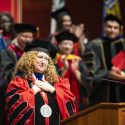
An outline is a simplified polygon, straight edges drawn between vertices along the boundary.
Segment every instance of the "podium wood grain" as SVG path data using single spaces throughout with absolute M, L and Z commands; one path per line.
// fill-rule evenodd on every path
M 62 121 L 61 120 L 61 125 L 125 125 L 125 103 L 101 103 L 99 104 L 98 104 L 94 106 L 80 112 L 71 116 L 71 117 Z

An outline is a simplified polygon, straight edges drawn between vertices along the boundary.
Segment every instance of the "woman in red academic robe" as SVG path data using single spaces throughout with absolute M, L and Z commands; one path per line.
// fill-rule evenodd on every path
M 75 112 L 75 99 L 74 95 L 70 92 L 70 86 L 68 80 L 69 79 L 59 77 L 56 72 L 56 70 L 51 58 L 55 58 L 56 48 L 48 41 L 38 40 L 34 40 L 33 42 L 25 47 L 25 52 L 17 63 L 13 80 L 11 80 L 6 93 L 6 116 L 7 124 L 15 125 L 59 125 L 61 119 L 65 119 L 71 115 Z

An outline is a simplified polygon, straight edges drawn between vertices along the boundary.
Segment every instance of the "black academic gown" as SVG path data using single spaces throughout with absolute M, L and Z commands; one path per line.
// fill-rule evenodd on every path
M 108 40 L 110 39 L 104 37 L 95 40 L 91 42 L 91 45 L 94 51 L 94 55 L 93 60 L 94 61 L 93 72 L 94 77 L 98 78 L 109 79 L 109 72 L 112 66 L 112 65 L 111 61 L 114 56 L 122 50 L 125 50 L 125 41 L 124 39 L 120 37 L 113 40 Z M 101 102 L 118 102 L 122 101 L 121 98 L 121 97 L 123 94 L 122 90 L 120 93 L 120 88 L 125 88 L 123 85 L 120 85 L 116 83 L 105 81 L 99 79 L 95 79 L 94 82 L 93 90 L 91 98 L 93 104 Z

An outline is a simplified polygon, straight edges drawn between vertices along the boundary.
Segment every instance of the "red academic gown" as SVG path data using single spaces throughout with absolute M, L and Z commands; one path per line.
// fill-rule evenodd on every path
M 67 71 L 65 72 L 64 77 L 64 78 L 68 78 L 70 83 L 70 88 L 71 92 L 75 95 L 76 99 L 76 111 L 78 112 L 83 109 L 83 106 L 85 102 L 84 103 L 84 98 L 81 93 L 80 90 L 81 92 L 81 88 L 80 84 L 77 79 L 75 75 L 73 70 L 72 69 L 71 64 L 72 66 L 72 60 L 75 59 L 80 59 L 80 57 L 72 54 L 69 54 L 71 55 L 66 57 L 68 57 L 67 60 L 69 64 L 69 67 Z M 64 66 L 63 62 L 61 58 L 61 55 L 57 55 L 57 65 L 58 69 L 60 69 Z
M 17 59 L 18 59 L 22 56 L 23 52 L 23 50 L 19 48 L 19 47 L 14 44 L 12 44 L 9 46 L 7 47 L 14 52 L 15 52 Z
M 8 87 L 6 94 L 6 104 L 7 102 L 6 109 L 7 125 L 11 124 L 12 125 L 36 125 L 59 125 L 60 119 L 64 119 L 68 117 L 75 112 L 75 99 L 74 95 L 70 92 L 70 86 L 68 80 L 64 78 L 58 78 L 58 82 L 54 84 L 55 90 L 56 88 L 56 93 L 54 94 L 46 93 L 48 101 L 48 105 L 51 107 L 52 111 L 52 115 L 48 118 L 44 118 L 40 113 L 40 108 L 43 104 L 44 106 L 44 101 L 41 95 L 41 93 L 37 93 L 35 96 L 33 90 L 31 87 L 33 80 L 26 80 L 19 76 L 18 76 L 13 80 L 11 81 Z

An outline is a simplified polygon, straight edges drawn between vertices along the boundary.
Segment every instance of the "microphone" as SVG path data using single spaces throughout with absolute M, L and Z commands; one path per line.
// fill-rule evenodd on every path
M 110 82 L 117 83 L 125 85 L 125 83 L 120 81 L 109 79 L 101 78 L 95 77 L 91 77 L 87 76 L 86 78 L 89 80 L 98 80 Z

